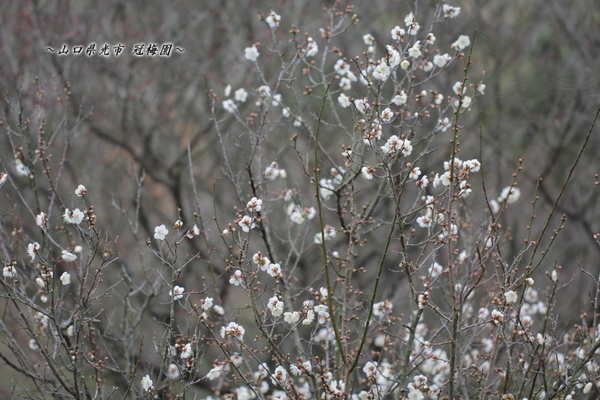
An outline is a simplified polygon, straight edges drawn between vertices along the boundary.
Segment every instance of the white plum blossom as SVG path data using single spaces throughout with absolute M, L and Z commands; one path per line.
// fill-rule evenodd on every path
M 407 101 L 407 95 L 404 90 L 401 90 L 401 92 L 395 96 L 392 100 L 392 104 L 393 103 L 399 106 L 405 104 Z
M 250 211 L 257 212 L 261 211 L 262 207 L 262 200 L 258 199 L 255 197 L 254 197 L 247 203 L 247 207 Z
M 63 286 L 64 284 L 65 286 L 70 284 L 70 274 L 67 272 L 62 272 L 64 273 L 60 276 L 60 280 Z
M 354 104 L 358 111 L 362 113 L 362 114 L 366 114 L 370 108 L 370 105 L 363 99 L 356 99 L 355 101 L 354 99 Z
M 151 391 L 153 388 L 153 382 L 149 375 L 145 375 L 142 379 L 141 381 L 141 385 L 144 391 Z
M 350 73 L 350 65 L 343 60 L 344 59 L 339 59 L 334 66 L 334 70 L 339 74 L 342 75 L 346 75 L 349 71 Z
M 202 308 L 206 311 L 207 311 L 212 307 L 214 303 L 213 302 L 213 298 L 209 297 L 205 298 L 203 303 L 202 304 Z
M 278 317 L 282 315 L 284 310 L 284 303 L 275 296 L 271 298 L 267 304 L 267 308 L 271 311 L 271 313 L 274 317 Z
M 511 290 L 504 293 L 504 296 L 507 303 L 514 303 L 518 300 L 518 296 L 517 293 Z
M 492 322 L 496 325 L 497 325 L 503 322 L 504 316 L 505 315 L 501 312 L 495 309 L 491 312 L 491 316 L 493 320 Z
M 442 9 L 444 13 L 444 17 L 449 18 L 453 18 L 459 15 L 462 8 L 458 7 L 454 7 L 446 4 L 444 4 Z
M 307 40 L 308 44 L 307 43 L 306 55 L 307 57 L 311 57 L 315 56 L 318 52 L 318 45 L 314 41 L 313 39 L 309 37 Z
M 38 351 L 39 350 L 39 346 L 37 344 L 36 340 L 32 338 L 29 342 L 29 348 L 34 351 Z
M 206 377 L 211 380 L 214 380 L 220 377 L 223 367 L 219 365 L 214 367 L 209 371 L 209 372 Z
M 325 236 L 324 234 L 325 241 L 335 237 L 337 232 L 336 232 L 335 228 L 334 228 L 330 226 L 325 226 L 324 230 Z M 317 244 L 322 244 L 323 242 L 323 237 L 322 232 L 320 232 L 314 235 L 314 243 Z
M 340 79 L 340 81 L 339 86 L 344 90 L 350 90 L 352 86 L 352 82 L 349 78 L 345 77 L 344 77 Z M 339 102 L 339 99 L 338 100 Z
M 426 38 L 426 43 L 432 45 L 435 43 L 436 39 L 435 35 L 433 33 L 429 33 Z
M 376 168 L 366 166 L 362 168 L 361 171 L 363 177 L 368 180 L 372 180 L 373 178 L 373 173 L 376 172 Z
M 259 53 L 256 47 L 257 46 L 252 45 L 254 46 L 245 48 L 245 58 L 250 61 L 255 62 L 259 56 Z
M 285 178 L 287 175 L 285 169 L 279 169 L 277 162 L 272 162 L 265 170 L 263 174 L 265 178 L 271 181 L 273 181 L 279 178 L 280 177 Z
M 373 304 L 373 315 L 377 317 L 380 317 L 391 314 L 392 309 L 393 305 L 389 300 L 387 300 Z
M 405 30 L 401 28 L 398 25 L 391 30 L 391 36 L 393 40 L 401 40 L 404 35 L 406 34 Z
M 235 100 L 241 102 L 245 102 L 247 99 L 248 94 L 246 90 L 244 88 L 240 88 L 235 91 L 234 96 Z
M 61 258 L 65 261 L 69 262 L 73 261 L 77 259 L 77 257 L 75 254 L 71 253 L 66 250 L 63 250 L 62 253 Z
M 300 319 L 300 313 L 296 311 L 292 311 L 294 312 L 285 312 L 284 314 L 284 318 L 285 322 L 291 325 L 296 324 Z
M 77 188 L 76 187 L 75 194 L 79 197 L 81 197 L 85 195 L 87 191 L 87 190 L 84 185 L 79 184 Z
M 461 35 L 451 46 L 451 48 L 455 49 L 462 50 L 466 48 L 470 45 L 470 40 L 469 36 L 463 35 Z
M 450 60 L 451 60 L 451 56 L 450 56 L 446 53 L 442 55 L 438 54 L 433 57 L 433 63 L 434 63 L 436 67 L 441 68 L 445 67 Z
M 168 230 L 164 224 L 157 226 L 155 228 L 154 238 L 158 240 L 165 240 L 165 238 L 169 231 Z
M 394 115 L 394 114 L 390 108 L 385 108 L 381 113 L 380 115 L 382 122 L 386 123 L 391 121 L 393 119 Z
M 428 62 L 423 66 L 423 70 L 426 72 L 428 72 L 432 70 L 434 66 L 432 62 Z
M 252 229 L 255 228 L 256 224 L 254 223 L 254 219 L 246 215 L 238 222 L 238 224 L 242 229 L 244 232 L 248 232 Z
M 287 372 L 284 367 L 280 366 L 278 366 L 275 370 L 271 377 L 271 382 L 275 385 L 285 386 L 285 382 L 287 378 Z
M 36 242 L 28 244 L 27 251 L 28 254 L 32 261 L 35 259 L 37 251 L 41 248 L 40 247 L 39 243 Z
M 413 45 L 408 51 L 409 58 L 410 57 L 416 59 L 422 55 L 421 50 L 420 52 L 421 45 L 419 41 L 418 41 L 413 44 Z
M 257 90 L 257 91 L 261 97 L 269 97 L 271 96 L 271 92 L 270 87 L 266 85 L 261 85 Z
M 462 82 L 458 81 L 453 85 L 453 90 L 455 94 L 459 95 L 460 94 L 464 94 L 466 88 L 463 84 Z
M 235 322 L 231 322 L 226 326 L 221 328 L 220 334 L 223 339 L 227 336 L 232 336 L 237 338 L 241 341 L 243 340 L 243 336 L 245 332 L 245 330 L 242 326 L 235 323 Z
M 230 99 L 227 99 L 222 102 L 223 107 L 227 112 L 231 113 L 235 113 L 235 111 L 237 108 L 237 106 L 234 101 Z
M 243 283 L 243 275 L 241 271 L 240 270 L 236 270 L 234 274 L 231 276 L 229 281 L 231 285 L 238 286 Z
M 267 17 L 266 16 L 265 21 L 272 30 L 273 30 L 278 27 L 281 20 L 281 16 L 277 14 L 273 11 L 271 11 Z
M 8 174 L 3 172 L 0 172 L 0 187 L 2 187 L 7 180 L 8 176 Z
M 416 167 L 412 169 L 409 174 L 409 179 L 418 179 L 421 174 L 420 168 L 418 167 Z
M 366 45 L 370 46 L 374 45 L 375 39 L 372 34 L 365 34 L 363 37 L 363 41 L 365 44 Z
M 169 294 L 169 296 L 172 296 L 174 300 L 178 300 L 182 298 L 183 298 L 184 288 L 185 287 L 175 286 L 174 287 L 172 291 L 170 289 Z
M 167 378 L 171 380 L 175 380 L 179 378 L 180 377 L 180 373 L 179 369 L 177 365 L 173 363 L 170 363 L 168 367 L 166 373 Z
M 342 108 L 346 108 L 350 106 L 351 102 L 349 97 L 342 93 L 343 94 L 340 94 L 338 98 L 338 102 Z
M 444 269 L 439 263 L 435 262 L 433 262 L 429 268 L 428 271 L 432 278 L 436 278 L 438 276 L 442 273 Z
M 264 256 L 263 256 L 261 252 L 258 252 L 253 255 L 253 262 L 259 266 L 261 270 L 266 271 L 270 264 L 270 261 L 268 257 Z
M 3 268 L 3 276 L 6 277 L 15 277 L 16 275 L 16 269 L 13 267 L 15 266 L 7 266 Z
M 461 106 L 465 108 L 467 108 L 471 105 L 472 99 L 470 96 L 464 96 L 461 101 Z
M 514 186 L 506 186 L 501 192 L 501 193 L 497 199 L 498 203 L 502 203 L 505 202 L 508 204 L 512 204 L 519 200 L 521 194 L 520 189 Z
M 224 91 L 224 95 L 225 97 L 229 97 L 229 96 L 231 92 L 231 85 L 229 84 L 225 87 Z
M 47 220 L 46 214 L 43 212 L 39 212 L 41 213 L 36 216 L 36 225 L 40 226 L 38 227 L 42 227 L 46 224 Z
M 310 325 L 315 319 L 315 314 L 314 310 L 310 309 L 306 311 L 305 319 L 302 322 L 303 325 Z
M 281 269 L 280 264 L 276 263 L 271 263 L 266 270 L 269 275 L 273 277 L 280 278 L 283 276 L 282 273 Z
M 400 64 L 400 66 L 403 70 L 407 70 L 409 68 L 410 64 L 411 63 L 407 60 L 403 60 Z
M 30 171 L 28 167 L 24 165 L 20 159 L 17 159 L 16 161 L 16 165 L 15 167 L 18 175 L 24 176 L 28 176 L 30 173 Z
M 190 238 L 191 239 L 195 236 L 201 235 L 200 234 L 200 229 L 194 224 L 192 228 L 190 229 L 186 235 L 186 237 Z
M 186 359 L 193 355 L 193 351 L 191 345 L 191 343 L 187 343 L 183 348 L 183 349 L 181 352 L 180 356 L 182 359 Z
M 319 193 L 320 197 L 324 200 L 327 200 L 334 192 L 335 188 L 332 180 L 323 178 L 319 181 Z
M 399 139 L 396 135 L 392 135 L 387 141 L 385 145 L 380 147 L 383 153 L 392 156 L 401 151 L 403 155 L 407 156 L 411 154 L 413 149 L 409 140 L 405 139 Z
M 391 72 L 391 68 L 390 67 L 384 59 L 375 68 L 373 72 L 373 77 L 376 79 L 381 81 L 385 81 L 389 76 Z
M 79 224 L 83 221 L 84 217 L 85 216 L 83 212 L 77 208 L 73 210 L 65 209 L 63 216 L 64 221 L 68 223 L 75 224 Z

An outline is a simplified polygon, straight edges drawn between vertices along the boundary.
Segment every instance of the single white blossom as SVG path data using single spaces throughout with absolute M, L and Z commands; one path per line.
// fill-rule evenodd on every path
M 453 18 L 459 15 L 462 8 L 458 7 L 454 7 L 446 4 L 444 4 L 442 9 L 444 13 L 444 17 L 449 18 Z
M 226 111 L 230 113 L 234 113 L 237 108 L 237 106 L 234 101 L 230 99 L 227 99 L 222 102 L 223 107 Z
M 81 185 L 80 183 L 75 191 L 75 194 L 79 197 L 81 197 L 85 195 L 87 191 L 87 190 L 84 185 Z
M 38 227 L 42 227 L 46 224 L 47 220 L 46 214 L 43 212 L 39 212 L 41 213 L 36 216 L 36 225 L 40 226 Z
M 169 233 L 169 232 L 164 224 L 161 225 L 156 227 L 155 228 L 154 238 L 158 240 L 165 240 L 166 235 Z
M 62 285 L 66 285 L 65 286 L 70 284 L 70 274 L 67 272 L 63 272 L 63 273 L 60 277 L 60 279 L 62 283 Z
M 261 211 L 262 207 L 262 200 L 258 199 L 255 197 L 254 197 L 247 203 L 247 207 L 250 211 L 257 212 Z
M 401 90 L 399 94 L 398 94 L 392 99 L 392 103 L 393 103 L 399 106 L 402 105 L 404 105 L 407 101 L 407 94 L 403 91 L 405 90 Z
M 173 363 L 170 363 L 166 371 L 166 375 L 168 379 L 172 380 L 176 380 L 180 377 L 180 373 L 179 369 L 177 365 Z
M 401 40 L 402 38 L 405 34 L 406 33 L 404 29 L 403 29 L 398 26 L 395 26 L 391 31 L 391 36 L 393 40 Z
M 470 44 L 470 39 L 469 37 L 465 35 L 461 35 L 451 46 L 451 48 L 455 49 L 462 50 L 469 46 Z
M 29 348 L 35 351 L 37 351 L 39 350 L 39 346 L 38 346 L 36 341 L 32 337 L 29 342 Z
M 246 215 L 238 222 L 238 224 L 242 229 L 244 232 L 248 232 L 252 229 L 255 228 L 256 224 L 254 223 L 254 219 Z
M 15 167 L 18 175 L 24 176 L 28 176 L 30 173 L 30 171 L 28 167 L 24 165 L 20 159 L 17 159 L 16 161 L 16 165 Z
M 248 94 L 246 90 L 243 88 L 239 88 L 241 89 L 237 89 L 234 94 L 234 99 L 237 101 L 241 102 L 245 102 L 247 98 Z
M 185 291 L 184 287 L 176 286 L 175 285 L 172 291 L 170 289 L 169 294 L 169 296 L 172 296 L 174 300 L 178 300 L 182 298 L 183 297 L 184 289 Z
M 361 172 L 363 177 L 368 180 L 372 180 L 373 178 L 373 173 L 377 171 L 376 170 L 375 168 L 366 166 L 361 169 Z
M 141 383 L 143 390 L 148 391 L 150 391 L 155 388 L 153 388 L 153 382 L 149 375 L 146 375 L 142 378 Z
M 505 299 L 507 303 L 514 303 L 518 300 L 518 296 L 517 293 L 511 290 L 504 293 Z
M 245 48 L 245 58 L 250 61 L 255 62 L 259 56 L 259 53 L 256 47 L 257 46 L 252 45 L 254 46 Z
M 265 22 L 267 23 L 271 30 L 273 30 L 277 28 L 278 27 L 281 20 L 281 16 L 277 14 L 273 11 L 272 10 L 266 18 L 265 17 Z
M 7 266 L 3 268 L 3 276 L 6 277 L 15 277 L 16 275 L 16 269 L 12 266 Z
M 240 270 L 236 270 L 234 274 L 231 276 L 229 281 L 231 285 L 238 286 L 243 283 L 243 275 L 241 271 Z
M 180 354 L 180 356 L 182 359 L 186 359 L 193 355 L 193 349 L 192 351 L 191 343 L 187 343 L 183 348 Z
M 311 57 L 315 56 L 318 52 L 319 49 L 317 44 L 313 40 L 313 39 L 309 37 L 307 40 L 308 44 L 307 43 L 306 54 L 307 57 Z
M 214 367 L 209 371 L 209 372 L 206 377 L 211 380 L 214 380 L 220 377 L 223 367 L 219 365 Z
M 67 251 L 68 250 L 63 250 L 62 253 L 61 258 L 65 261 L 69 262 L 73 261 L 77 259 L 77 255 L 74 254 Z
M 36 242 L 28 244 L 27 251 L 28 254 L 32 261 L 35 259 L 37 251 L 41 248 L 40 247 L 39 243 Z
M 85 216 L 83 212 L 77 208 L 73 210 L 66 209 L 63 215 L 63 218 L 65 222 L 73 224 L 80 224 L 83 220 Z

